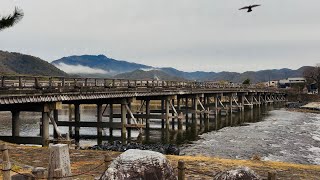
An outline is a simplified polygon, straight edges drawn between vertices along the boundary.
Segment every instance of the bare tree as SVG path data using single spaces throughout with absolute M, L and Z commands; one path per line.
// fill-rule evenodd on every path
M 320 86 L 320 65 L 318 64 L 314 67 L 310 67 L 305 69 L 303 73 L 303 74 L 306 79 L 308 83 L 308 84 L 315 83 L 318 89 L 318 94 L 320 94 L 319 88 Z
M 23 18 L 24 14 L 22 10 L 16 7 L 13 13 L 13 14 L 5 16 L 0 17 L 0 31 L 6 28 L 7 28 L 11 27 L 17 23 Z

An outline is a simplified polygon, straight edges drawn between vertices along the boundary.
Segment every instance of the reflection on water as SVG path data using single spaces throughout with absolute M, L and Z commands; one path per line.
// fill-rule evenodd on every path
M 162 129 L 146 131 L 144 137 L 144 143 L 156 143 L 163 142 L 161 143 L 183 144 L 200 139 L 199 138 L 199 135 L 204 133 L 221 129 L 225 127 L 232 126 L 243 126 L 248 125 L 245 123 L 252 123 L 262 121 L 265 116 L 268 116 L 269 112 L 275 109 L 279 109 L 282 105 L 275 105 L 271 106 L 261 106 L 261 108 L 255 108 L 251 110 L 246 110 L 243 112 L 236 112 L 231 115 L 223 116 L 219 116 L 216 118 L 210 117 L 207 124 L 204 119 L 198 119 L 198 124 L 197 126 L 194 124 L 190 114 L 188 126 L 184 126 L 184 130 L 182 131 L 169 129 L 169 130 L 165 129 L 161 130 Z M 202 126 L 199 125 L 202 124 Z
M 247 110 L 243 112 L 237 112 L 227 116 L 210 117 L 208 122 L 203 118 L 197 120 L 197 126 L 194 122 L 193 115 L 189 113 L 188 118 L 187 125 L 183 125 L 183 130 L 177 130 L 177 120 L 175 120 L 175 129 L 161 129 L 161 120 L 150 120 L 150 130 L 144 130 L 142 143 L 148 144 L 155 143 L 163 143 L 182 144 L 197 140 L 200 137 L 197 135 L 207 132 L 221 129 L 228 126 L 243 126 L 247 123 L 257 122 L 262 120 L 264 116 L 267 116 L 269 111 L 270 111 L 278 107 L 275 105 L 273 106 L 261 106 L 261 108 L 255 108 L 252 110 Z M 29 112 L 21 112 L 20 119 L 22 123 L 20 132 L 21 136 L 37 136 L 40 132 L 39 128 L 40 124 L 41 113 Z M 0 119 L 1 123 L 0 130 L 0 135 L 11 135 L 11 113 L 7 112 L 0 112 Z M 81 121 L 96 121 L 96 109 L 92 108 L 81 108 Z M 80 127 L 80 135 L 96 135 L 97 131 L 96 128 Z M 69 121 L 69 114 L 68 109 L 59 110 L 59 121 Z M 91 145 L 96 144 L 96 140 L 83 140 L 79 141 L 81 145 Z M 133 141 L 136 141 L 139 134 L 138 130 L 131 130 L 131 136 Z M 118 137 L 122 136 L 120 130 L 113 130 L 113 136 Z M 103 129 L 103 136 L 109 136 L 109 129 L 107 128 Z M 63 133 L 67 133 L 69 129 L 68 127 L 59 127 Z M 53 128 L 50 124 L 50 136 L 53 136 Z M 103 141 L 112 141 L 117 138 L 107 138 Z M 113 122 L 120 122 L 120 118 L 114 118 Z M 103 117 L 103 121 L 108 122 L 108 117 Z M 113 113 L 119 113 L 118 109 Z M 204 115 L 200 115 L 202 118 Z

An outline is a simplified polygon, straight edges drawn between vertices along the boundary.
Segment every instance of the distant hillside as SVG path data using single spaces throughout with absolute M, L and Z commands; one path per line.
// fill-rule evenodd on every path
M 242 82 L 248 78 L 254 83 L 259 82 L 264 82 L 270 80 L 275 80 L 284 79 L 290 77 L 302 77 L 303 71 L 306 67 L 302 67 L 296 70 L 286 69 L 276 69 L 256 71 L 249 71 L 242 73 L 221 71 L 223 72 L 202 72 L 204 71 L 187 72 L 181 71 L 174 68 L 169 67 L 161 68 L 155 68 L 150 66 L 112 59 L 107 57 L 103 55 L 83 55 L 81 56 L 75 56 L 65 57 L 58 60 L 52 62 L 55 66 L 65 71 L 70 74 L 72 74 L 89 77 L 110 77 L 114 76 L 118 78 L 143 79 L 152 79 L 156 76 L 167 79 L 170 78 L 174 79 L 181 78 L 179 79 L 197 80 L 201 81 L 205 80 L 210 81 L 216 81 L 225 80 L 233 82 Z M 147 71 L 147 69 L 157 69 L 155 70 Z
M 74 56 L 64 57 L 60 59 L 53 61 L 52 64 L 68 73 L 73 74 L 85 75 L 87 76 L 100 74 L 100 76 L 109 76 L 118 74 L 126 72 L 130 72 L 139 69 L 148 69 L 153 67 L 145 65 L 135 63 L 131 63 L 126 61 L 115 60 L 111 58 L 109 58 L 103 55 L 83 55 L 81 56 Z
M 21 54 L 19 53 L 0 51 L 0 74 L 5 75 L 3 74 L 16 75 L 18 74 L 23 75 L 33 75 L 54 76 L 67 76 L 68 74 L 62 71 L 46 61 L 43 60 L 39 58 L 28 55 Z
M 143 80 L 148 79 L 165 80 L 185 80 L 185 79 L 180 77 L 172 76 L 160 70 L 152 70 L 148 71 L 140 70 L 134 70 L 136 71 L 125 73 L 119 74 L 115 76 L 114 77 L 114 78 L 131 79 L 139 79 Z
M 233 82 L 243 82 L 244 80 L 249 78 L 252 82 L 265 82 L 271 80 L 275 80 L 284 79 L 290 77 L 301 77 L 303 76 L 303 72 L 307 67 L 307 65 L 296 70 L 286 69 L 287 68 L 281 69 L 266 70 L 256 71 L 249 71 L 242 73 L 230 72 L 210 73 L 205 77 L 200 80 L 204 80 L 216 81 L 221 80 L 227 80 Z

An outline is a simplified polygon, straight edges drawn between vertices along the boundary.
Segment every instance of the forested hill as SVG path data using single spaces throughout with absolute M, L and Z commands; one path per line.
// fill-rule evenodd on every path
M 32 56 L 18 53 L 2 51 L 0 51 L 0 74 L 3 75 L 31 75 L 52 76 L 68 76 L 68 74 L 59 69 L 53 65 L 37 57 Z

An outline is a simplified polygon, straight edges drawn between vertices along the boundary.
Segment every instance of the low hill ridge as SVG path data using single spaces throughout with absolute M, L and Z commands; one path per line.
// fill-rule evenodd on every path
M 68 74 L 62 71 L 56 67 L 46 61 L 43 60 L 37 57 L 32 56 L 13 52 L 0 51 L 0 74 L 3 75 L 32 75 L 53 76 L 68 76 Z

